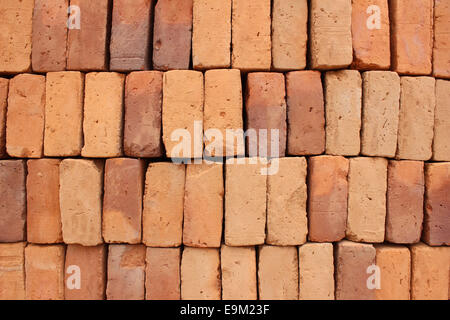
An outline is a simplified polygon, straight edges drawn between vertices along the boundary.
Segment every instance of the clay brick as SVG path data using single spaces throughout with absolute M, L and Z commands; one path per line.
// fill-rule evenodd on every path
M 3 48 L 0 52 L 0 73 L 21 73 L 30 71 L 31 67 L 32 37 L 32 21 L 34 2 L 36 0 L 9 0 L 0 2 L 0 21 L 2 21 L 0 28 L 0 33 L 2 36 L 0 39 L 0 48 Z
M 32 40 L 32 67 L 34 72 L 64 71 L 66 67 L 66 53 L 67 31 L 67 22 L 68 16 L 67 12 L 69 5 L 69 0 L 35 0 L 32 27 L 33 31 Z
M 387 206 L 386 211 L 386 240 L 392 243 L 406 244 L 419 242 L 421 237 L 423 217 L 424 189 L 424 166 L 423 162 L 409 161 L 398 161 L 390 160 L 388 166 Z
M 108 273 L 106 296 L 108 300 L 144 300 L 145 290 L 145 262 L 146 248 L 142 245 L 109 245 L 107 273 Z
M 359 70 L 386 70 L 390 68 L 390 28 L 389 15 L 388 0 L 352 0 L 352 26 L 353 48 L 353 61 L 352 66 Z
M 205 95 L 204 114 L 203 118 L 205 134 L 208 139 L 205 143 L 205 150 L 204 152 L 206 156 L 225 156 L 244 155 L 245 151 L 243 135 L 239 130 L 243 130 L 243 118 L 242 111 L 243 107 L 242 90 L 240 71 L 235 69 L 230 70 L 224 69 L 219 70 L 209 70 L 205 72 Z M 232 130 L 236 133 L 236 136 L 227 137 L 227 129 Z M 223 139 L 216 137 L 216 129 L 220 130 Z M 211 132 L 213 138 L 209 137 Z M 223 149 L 219 148 L 223 144 Z
M 334 155 L 357 156 L 360 151 L 361 108 L 362 92 L 362 82 L 360 72 L 353 70 L 343 70 L 334 72 L 327 72 L 325 76 L 326 126 L 326 153 Z
M 307 170 L 307 163 L 305 158 L 301 157 L 285 158 L 271 161 L 279 161 L 279 168 L 276 174 L 267 176 L 267 244 L 284 246 L 304 244 L 306 241 L 308 230 L 308 225 L 306 208 L 307 194 L 306 178 Z
M 146 300 L 180 300 L 180 248 L 152 248 L 148 247 L 146 253 L 146 280 L 145 284 L 146 290 Z
M 25 300 L 25 281 L 24 258 L 24 253 L 25 243 L 21 242 L 22 243 L 6 244 L 0 244 L 0 300 Z
M 146 70 L 150 67 L 150 58 L 149 53 L 151 26 L 151 19 L 154 2 L 154 0 L 135 0 L 131 3 L 127 0 L 113 0 L 111 37 L 110 48 L 110 70 L 119 71 Z
M 386 201 L 387 181 L 387 160 L 382 158 L 351 158 L 350 162 L 348 179 L 349 183 L 348 210 L 346 236 L 349 240 L 361 242 L 383 242 L 385 234 Z
M 433 28 L 433 0 L 394 0 L 389 2 L 389 6 L 392 35 L 391 39 L 392 53 L 392 66 L 395 71 L 401 74 L 418 75 L 427 75 L 431 73 L 432 69 Z
M 45 156 L 57 156 L 61 157 L 80 156 L 83 141 L 82 125 L 83 117 L 84 79 L 84 74 L 78 72 L 48 72 L 46 79 L 46 96 L 45 119 L 44 146 L 44 152 Z
M 8 79 L 0 78 L 0 159 L 6 156 L 6 123 L 7 103 L 8 93 L 9 81 Z
M 375 290 L 375 295 L 377 300 L 410 300 L 411 257 L 410 250 L 406 247 L 402 246 L 384 245 L 376 245 L 376 264 L 380 269 L 380 288 Z
M 147 246 L 160 247 L 175 247 L 181 245 L 182 241 L 183 211 L 183 205 L 185 189 L 185 166 L 171 163 L 150 163 L 146 174 L 143 210 L 143 241 Z
M 82 151 L 82 157 L 116 157 L 122 155 L 122 128 L 124 85 L 125 75 L 116 73 L 88 73 L 86 77 L 83 126 L 84 138 L 84 145 Z
M 153 46 L 153 68 L 157 70 L 189 69 L 191 50 L 192 23 L 193 5 L 193 0 L 158 0 L 155 8 L 154 23 Z
M 193 20 L 192 43 L 192 61 L 194 69 L 201 70 L 219 68 L 230 68 L 231 28 L 231 4 L 232 0 L 193 0 Z
M 298 248 L 293 247 L 259 246 L 258 277 L 259 300 L 298 300 L 299 294 L 299 267 L 297 249 Z
M 440 80 L 436 80 L 436 102 L 435 113 L 434 130 L 433 153 L 433 160 L 438 161 L 450 161 L 450 142 L 448 138 L 450 130 L 450 81 Z
M 286 136 L 287 132 L 286 115 L 285 86 L 285 80 L 282 73 L 250 73 L 247 77 L 247 82 L 245 108 L 247 117 L 246 126 L 247 130 L 251 129 L 255 130 L 258 137 L 258 143 L 256 147 L 251 141 L 248 141 L 249 149 L 248 153 L 250 157 L 260 156 L 261 157 L 284 157 L 286 148 Z M 272 137 L 272 130 L 278 130 L 278 141 L 279 147 L 272 146 L 272 139 L 277 143 L 276 136 Z M 267 142 L 265 143 L 261 136 L 265 132 L 260 130 L 267 130 Z M 258 149 L 258 154 L 252 149 L 252 145 Z M 260 147 L 267 148 L 267 152 L 261 151 Z
M 181 270 L 181 299 L 186 300 L 221 300 L 221 286 L 219 249 L 209 248 L 193 248 L 185 247 L 182 255 Z
M 399 120 L 400 88 L 400 78 L 397 73 L 385 71 L 370 71 L 363 73 L 363 96 L 362 119 L 361 144 L 361 154 L 368 156 L 372 156 L 387 157 L 391 158 L 395 157 L 397 145 L 397 136 Z
M 202 130 L 203 116 L 204 91 L 203 86 L 203 73 L 196 71 L 175 70 L 164 73 L 162 122 L 163 124 L 163 140 L 166 150 L 167 157 L 174 158 L 201 158 L 203 146 L 202 138 L 203 134 Z M 185 138 L 183 134 L 185 129 L 190 135 L 190 139 Z M 182 154 L 179 149 L 180 143 L 186 148 Z M 183 130 L 180 135 L 180 130 Z
M 64 269 L 65 247 L 62 245 L 55 245 L 45 246 L 29 244 L 25 249 L 26 299 L 29 300 L 64 300 Z
M 232 51 L 231 60 L 232 68 L 240 69 L 242 71 L 256 71 L 269 70 L 271 66 L 271 0 L 232 0 Z
M 59 166 L 61 161 L 58 159 L 38 159 L 27 161 L 27 180 L 26 184 L 27 194 L 27 241 L 33 243 L 49 244 L 62 242 L 62 233 L 59 194 L 60 179 L 59 178 Z
M 66 250 L 65 271 L 65 300 L 104 300 L 105 296 L 106 280 L 106 270 L 107 250 L 106 246 L 102 245 L 93 247 L 89 247 L 78 245 L 68 245 Z M 71 276 L 74 276 L 76 271 L 72 270 L 71 266 L 75 266 L 79 267 L 80 275 L 80 288 L 73 288 L 68 286 L 69 283 L 73 285 Z
M 183 242 L 184 246 L 201 247 L 220 247 L 222 236 L 223 212 L 224 180 L 223 182 L 223 165 L 219 163 L 214 163 L 210 164 L 205 163 L 188 165 L 186 171 L 186 176 L 184 202 Z
M 324 70 L 344 68 L 350 65 L 353 59 L 351 26 L 352 20 L 352 7 L 351 0 L 312 0 L 310 10 L 310 52 L 311 68 L 314 69 Z
M 162 99 L 163 73 L 156 71 L 150 71 L 146 72 L 133 72 L 128 75 L 126 79 L 125 90 L 125 109 L 124 132 L 124 151 L 127 156 L 134 157 L 161 157 L 163 153 L 162 149 L 161 138 L 162 112 Z
M 448 252 L 446 247 L 430 247 L 422 243 L 419 243 L 411 246 L 412 267 L 411 272 L 411 300 L 448 300 L 449 282 L 449 261 Z
M 112 243 L 126 243 L 135 244 L 141 242 L 142 208 L 142 202 L 144 185 L 145 165 L 143 160 L 124 158 L 119 158 L 115 159 L 107 159 L 105 165 L 103 212 L 102 229 L 105 242 Z
M 70 159 L 64 159 L 60 165 L 60 203 L 63 239 L 66 244 L 79 244 L 87 246 L 94 246 L 102 243 L 101 226 L 101 221 L 103 178 L 103 162 L 98 160 Z
M 256 251 L 254 247 L 230 247 L 222 244 L 221 251 L 221 261 L 222 283 L 222 300 L 257 300 L 256 261 Z
M 399 159 L 416 160 L 429 160 L 432 155 L 432 149 L 435 103 L 435 79 L 430 77 L 401 77 L 401 84 L 400 110 L 399 119 L 398 144 L 396 157 Z
M 348 182 L 347 180 L 349 167 L 349 160 L 340 156 L 320 156 L 309 158 L 308 166 L 309 170 L 308 181 L 308 202 L 309 240 L 315 242 L 334 242 L 342 240 L 345 236 L 347 216 Z
M 225 244 L 231 246 L 246 246 L 263 244 L 265 240 L 266 214 L 266 200 L 267 176 L 262 174 L 262 171 L 266 169 L 267 165 L 261 159 L 255 158 L 246 158 L 237 160 L 231 159 L 227 159 L 225 171 L 226 175 L 225 194 Z
M 305 69 L 306 65 L 306 57 L 308 34 L 307 36 L 308 4 L 307 0 L 274 0 L 272 10 L 272 64 L 274 69 L 281 71 Z
M 448 58 L 450 54 L 450 37 L 449 33 L 450 25 L 450 2 L 443 0 L 434 0 L 434 35 L 433 58 L 433 75 L 436 77 L 440 77 L 450 79 L 450 62 Z
M 6 144 L 7 152 L 11 157 L 32 158 L 40 158 L 42 155 L 44 132 L 45 102 L 45 76 L 26 74 L 20 74 L 11 79 L 9 83 L 9 89 L 6 130 Z
M 17 242 L 25 240 L 26 202 L 25 178 L 26 174 L 25 161 L 19 160 L 2 160 L 0 163 L 0 242 Z
M 330 243 L 308 243 L 299 247 L 299 285 L 300 289 L 299 296 L 299 300 L 334 300 L 334 272 L 333 249 L 333 245 Z
M 325 149 L 325 123 L 324 98 L 320 72 L 314 71 L 298 71 L 286 73 L 286 80 L 287 102 L 287 153 L 290 155 L 314 155 L 323 153 Z
M 67 70 L 94 71 L 102 71 L 107 70 L 108 63 L 107 58 L 108 25 L 111 0 L 99 0 L 95 1 L 87 0 L 70 0 L 70 6 L 79 6 L 80 29 L 68 29 L 67 57 Z M 73 10 L 70 15 L 72 19 L 71 22 L 75 21 L 78 11 Z

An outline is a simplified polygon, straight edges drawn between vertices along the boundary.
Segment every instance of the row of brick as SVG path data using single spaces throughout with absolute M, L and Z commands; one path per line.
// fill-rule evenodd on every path
M 320 156 L 308 158 L 284 158 L 269 163 L 253 158 L 242 159 L 242 163 L 229 160 L 226 165 L 210 163 L 183 165 L 166 162 L 150 163 L 147 170 L 142 160 L 127 158 L 108 159 L 105 164 L 100 160 L 66 159 L 62 161 L 55 159 L 29 160 L 27 164 L 22 160 L 0 160 L 0 242 L 62 243 L 93 246 L 103 243 L 142 243 L 157 247 L 176 247 L 182 244 L 194 247 L 220 247 L 223 233 L 225 244 L 232 246 L 244 246 L 266 244 L 285 246 L 300 245 L 309 240 L 315 242 L 336 242 L 345 238 L 357 242 L 411 244 L 421 240 L 432 246 L 450 245 L 450 195 L 450 162 L 427 164 L 415 161 L 388 161 L 382 158 L 346 158 L 338 156 Z M 272 170 L 273 175 L 260 174 L 268 169 Z
M 192 65 L 194 69 L 235 68 L 247 71 L 270 70 L 301 70 L 307 66 L 307 45 L 309 40 L 309 67 L 324 70 L 352 67 L 363 70 L 394 70 L 402 74 L 427 75 L 450 78 L 449 46 L 450 6 L 446 0 L 390 0 L 356 0 L 157 0 L 136 0 L 131 3 L 126 0 L 10 0 L 0 2 L 0 19 L 4 36 L 0 38 L 0 73 L 39 72 L 70 70 L 111 71 L 148 70 L 152 65 L 155 70 L 186 69 L 190 68 L 192 47 Z M 72 11 L 69 23 L 75 27 L 67 30 L 69 5 L 80 8 Z M 77 30 L 77 17 L 81 23 Z
M 125 156 L 136 157 L 151 157 L 200 158 L 203 153 L 208 156 L 245 155 L 244 130 L 253 129 L 260 138 L 251 140 L 252 136 L 246 132 L 247 141 L 255 141 L 252 148 L 248 146 L 247 156 L 257 156 L 261 146 L 265 146 L 269 155 L 278 150 L 278 156 L 291 155 L 314 155 L 323 154 L 353 156 L 361 155 L 414 160 L 450 161 L 450 81 L 426 77 L 399 77 L 397 73 L 386 71 L 369 71 L 362 74 L 354 70 L 331 71 L 324 74 L 324 89 L 319 71 L 293 71 L 285 76 L 281 73 L 249 73 L 244 100 L 243 96 L 240 70 L 207 70 L 204 77 L 200 71 L 151 71 L 133 72 L 127 76 L 117 73 L 107 73 L 51 72 L 46 75 L 20 74 L 9 80 L 0 78 L 0 155 L 22 158 L 59 157 L 79 156 L 96 158 Z M 179 129 L 186 129 L 189 137 L 175 135 Z M 268 130 L 267 141 L 261 139 L 261 130 Z M 278 149 L 270 143 L 272 138 L 280 144 Z M 206 138 L 204 151 L 202 141 L 203 132 Z M 278 130 L 278 136 L 272 136 L 272 129 Z M 180 138 L 186 147 L 180 150 Z M 234 130 L 232 136 L 228 135 L 227 130 Z M 242 112 L 245 100 L 245 118 Z

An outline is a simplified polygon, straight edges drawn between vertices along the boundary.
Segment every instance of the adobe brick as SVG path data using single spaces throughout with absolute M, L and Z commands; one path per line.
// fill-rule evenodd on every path
M 10 244 L 2 243 L 0 245 L 0 299 L 5 300 L 25 300 L 25 280 L 24 257 L 24 253 L 25 243 L 23 242 Z

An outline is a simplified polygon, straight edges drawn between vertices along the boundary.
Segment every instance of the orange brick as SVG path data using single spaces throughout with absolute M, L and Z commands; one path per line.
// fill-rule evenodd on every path
M 4 78 L 0 78 L 0 159 L 6 156 L 6 122 L 7 104 L 8 94 L 9 80 Z
M 450 62 L 448 58 L 450 54 L 450 36 L 449 32 L 450 26 L 450 2 L 443 0 L 434 0 L 434 37 L 433 60 L 433 75 L 436 77 L 440 77 L 450 79 Z
M 0 300 L 25 300 L 25 281 L 24 258 L 24 253 L 25 243 L 21 242 L 22 243 L 6 244 L 0 244 Z
M 436 80 L 436 101 L 435 114 L 434 129 L 433 152 L 433 160 L 438 161 L 450 161 L 450 142 L 448 138 L 448 134 L 450 130 L 450 81 L 442 80 Z

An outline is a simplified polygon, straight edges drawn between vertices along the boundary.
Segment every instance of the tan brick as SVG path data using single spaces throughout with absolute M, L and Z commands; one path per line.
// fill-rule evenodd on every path
M 6 156 L 6 120 L 7 106 L 8 92 L 9 84 L 9 80 L 4 78 L 0 78 L 0 159 Z
M 450 142 L 448 138 L 450 130 L 450 81 L 440 80 L 436 80 L 436 104 L 435 111 L 434 130 L 433 153 L 433 160 L 438 161 L 450 161 Z
M 22 243 L 6 244 L 0 244 L 0 300 L 25 300 L 25 281 L 24 258 L 24 253 L 25 243 L 21 242 Z
M 450 54 L 449 30 L 450 28 L 450 2 L 443 0 L 434 0 L 434 35 L 433 58 L 433 75 L 436 77 L 440 77 L 450 79 L 450 62 L 448 58 Z
M 152 248 L 148 247 L 146 253 L 146 281 L 145 285 L 146 289 L 146 300 L 180 300 L 180 248 Z

